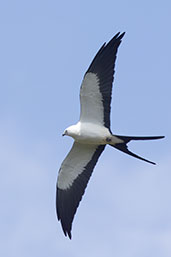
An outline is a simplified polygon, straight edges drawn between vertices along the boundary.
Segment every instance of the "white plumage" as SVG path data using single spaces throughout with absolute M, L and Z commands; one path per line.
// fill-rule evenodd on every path
M 65 130 L 63 135 L 67 135 L 73 137 L 74 143 L 70 151 L 62 163 L 58 176 L 57 185 L 57 195 L 56 199 L 57 215 L 60 221 L 65 235 L 71 237 L 72 222 L 79 203 L 80 202 L 94 167 L 99 157 L 107 144 L 132 156 L 150 163 L 155 164 L 133 153 L 128 150 L 127 143 L 132 140 L 145 140 L 158 139 L 163 137 L 132 137 L 113 135 L 110 128 L 110 109 L 113 79 L 115 63 L 117 51 L 124 33 L 117 33 L 108 44 L 104 44 L 97 53 L 85 75 L 80 90 L 80 102 L 81 108 L 80 119 L 78 123 L 69 127 Z
M 81 144 L 76 142 L 74 142 L 73 146 L 70 151 L 66 158 L 64 160 L 59 171 L 58 180 L 57 184 L 59 189 L 65 190 L 70 188 L 72 185 L 74 181 L 78 176 L 78 175 L 82 173 L 84 168 L 87 164 L 87 161 L 91 160 L 93 155 L 96 150 L 98 146 L 98 145 Z
M 97 124 L 101 126 L 104 126 L 104 117 L 103 100 L 102 95 L 99 89 L 99 80 L 96 74 L 90 72 L 86 74 L 83 80 L 80 91 L 80 101 L 81 107 L 80 122 L 86 123 L 84 122 L 86 122 L 94 124 Z

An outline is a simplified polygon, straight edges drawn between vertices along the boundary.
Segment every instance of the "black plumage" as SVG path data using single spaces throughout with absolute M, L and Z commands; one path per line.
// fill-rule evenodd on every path
M 110 129 L 110 112 L 111 106 L 110 108 L 111 102 L 112 89 L 112 85 L 114 78 L 115 64 L 117 52 L 118 48 L 125 33 L 119 34 L 121 33 L 117 33 L 109 42 L 108 44 L 103 44 L 99 51 L 97 53 L 89 67 L 86 73 L 91 72 L 97 75 L 97 76 L 99 80 L 99 88 L 103 98 L 104 116 L 104 126 Z
M 99 157 L 105 148 L 105 144 L 108 144 L 115 148 L 141 160 L 154 164 L 155 163 L 145 159 L 131 152 L 128 148 L 127 144 L 132 140 L 150 140 L 164 138 L 161 136 L 141 137 L 135 136 L 125 136 L 113 135 L 110 129 L 110 116 L 112 88 L 114 77 L 116 56 L 118 48 L 125 33 L 117 33 L 109 42 L 108 44 L 103 44 L 90 65 L 85 75 L 81 88 L 82 91 L 80 95 L 81 107 L 83 114 L 83 118 L 80 117 L 80 124 L 76 123 L 77 128 L 76 136 L 87 137 L 83 144 L 81 140 L 76 142 L 62 164 L 58 178 L 56 197 L 56 208 L 58 220 L 60 220 L 65 236 L 68 236 L 71 240 L 71 232 L 73 219 L 86 188 L 88 182 Z M 84 129 L 79 128 L 82 121 Z M 73 134 L 63 133 L 70 136 L 72 136 L 75 140 Z M 97 134 L 93 131 L 97 128 Z M 97 141 L 100 140 L 103 135 L 103 141 Z M 96 142 L 94 146 L 92 142 Z M 102 135 L 104 131 L 106 134 Z M 88 149 L 88 155 L 87 152 L 87 147 Z
M 94 153 L 92 158 L 84 168 L 84 170 L 74 181 L 71 187 L 65 190 L 60 189 L 57 187 L 56 195 L 56 199 L 57 215 L 59 221 L 60 219 L 64 233 L 67 237 L 67 234 L 71 240 L 71 235 L 72 223 L 75 213 L 85 191 L 85 189 L 92 173 L 95 166 L 101 154 L 105 147 L 105 145 L 102 145 L 98 147 Z

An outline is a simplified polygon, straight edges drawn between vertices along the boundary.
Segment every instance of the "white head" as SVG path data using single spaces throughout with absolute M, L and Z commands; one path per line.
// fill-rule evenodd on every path
M 74 137 L 78 135 L 78 129 L 76 125 L 73 125 L 65 129 L 64 134 L 63 132 L 62 136 L 68 135 L 66 136 L 70 136 L 74 138 L 76 138 Z

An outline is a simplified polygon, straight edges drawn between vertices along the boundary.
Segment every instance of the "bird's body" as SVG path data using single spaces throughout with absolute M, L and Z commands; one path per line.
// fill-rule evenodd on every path
M 79 203 L 81 200 L 88 182 L 99 157 L 107 144 L 134 157 L 152 164 L 154 163 L 135 154 L 128 150 L 127 144 L 132 140 L 150 140 L 164 138 L 161 136 L 140 137 L 134 136 L 127 136 L 113 135 L 110 128 L 110 109 L 114 71 L 116 56 L 118 48 L 125 33 L 117 33 L 108 44 L 104 44 L 100 49 L 93 60 L 84 76 L 80 91 L 80 103 L 81 107 L 80 118 L 78 123 L 69 127 L 65 130 L 63 135 L 71 136 L 74 140 L 74 143 L 70 151 L 62 163 L 59 171 L 57 183 L 57 195 L 56 199 L 57 215 L 60 221 L 65 235 L 71 237 L 72 222 Z
M 70 136 L 77 142 L 84 144 L 104 145 L 109 144 L 123 143 L 123 140 L 120 139 L 111 134 L 108 128 L 105 127 L 98 124 L 89 123 L 87 122 L 83 122 L 79 121 L 76 125 L 73 125 L 69 127 L 65 130 L 66 135 Z

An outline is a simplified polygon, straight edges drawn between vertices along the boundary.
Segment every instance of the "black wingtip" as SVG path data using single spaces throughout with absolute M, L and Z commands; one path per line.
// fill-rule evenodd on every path
M 68 237 L 71 241 L 72 237 L 71 231 L 68 231 L 64 230 L 64 227 L 63 230 L 65 236 Z
M 63 231 L 65 236 L 67 237 L 67 235 L 70 239 L 72 238 L 71 231 L 72 227 L 72 223 L 71 222 L 67 222 L 69 221 L 61 218 L 66 215 L 63 205 L 63 203 L 65 196 L 65 192 L 64 192 L 60 189 L 57 187 L 56 196 L 56 209 L 57 217 L 58 221 L 60 221 L 62 228 Z M 59 201 L 58 197 L 61 198 L 61 201 Z
M 60 218 L 59 220 L 61 223 L 62 229 L 64 233 L 64 234 L 67 238 L 67 235 L 71 241 L 72 238 L 71 229 L 70 230 L 65 228 L 65 226 Z
M 112 45 L 114 41 L 117 45 L 117 42 L 119 47 L 119 45 L 121 42 L 121 41 L 125 34 L 125 32 L 121 33 L 119 31 L 116 35 L 115 33 L 115 36 L 108 42 L 106 46 L 108 45 Z
M 68 232 L 68 236 L 71 241 L 72 237 L 71 232 Z
M 123 38 L 126 32 L 122 32 L 119 37 L 121 40 Z
M 115 34 L 114 38 L 122 38 L 125 34 L 127 32 L 121 32 L 123 33 L 119 32 Z

